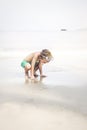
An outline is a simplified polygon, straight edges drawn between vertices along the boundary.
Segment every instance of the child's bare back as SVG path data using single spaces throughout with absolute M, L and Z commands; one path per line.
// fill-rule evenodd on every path
M 31 62 L 34 57 L 35 59 L 38 58 L 39 54 L 40 56 L 40 52 L 35 52 L 33 53 L 32 53 L 24 58 L 24 60 L 28 61 L 26 62 Z

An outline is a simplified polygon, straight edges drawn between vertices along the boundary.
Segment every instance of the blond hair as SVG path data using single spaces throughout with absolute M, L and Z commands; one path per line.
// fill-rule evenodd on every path
M 40 57 L 43 59 L 45 59 L 49 61 L 53 58 L 51 52 L 47 49 L 43 49 L 41 52 Z

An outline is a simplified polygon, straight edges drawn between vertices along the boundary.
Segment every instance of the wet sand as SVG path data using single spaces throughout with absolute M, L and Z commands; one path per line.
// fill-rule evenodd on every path
M 61 68 L 53 72 L 51 71 L 48 72 L 44 71 L 47 73 L 47 77 L 44 79 L 37 78 L 35 82 L 31 82 L 31 79 L 27 82 L 25 82 L 24 77 L 24 73 L 22 69 L 20 67 L 20 60 L 13 58 L 15 59 L 1 59 L 0 62 L 1 62 L 0 67 L 0 97 L 0 129 L 3 130 L 20 130 L 18 129 L 25 130 L 30 130 L 28 129 L 35 130 L 54 130 L 58 129 L 63 130 L 87 130 L 87 97 L 86 92 L 87 94 L 86 80 L 84 80 L 86 77 L 86 72 L 84 72 L 80 75 L 79 76 L 80 71 L 75 71 L 75 72 L 61 67 Z M 84 79 L 82 78 L 84 75 Z

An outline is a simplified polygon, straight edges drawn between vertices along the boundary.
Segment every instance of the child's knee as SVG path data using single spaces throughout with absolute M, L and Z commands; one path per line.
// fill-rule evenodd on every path
M 31 67 L 31 66 L 28 62 L 28 65 L 27 63 L 25 67 L 28 69 L 32 68 Z
M 31 69 L 31 66 L 27 64 L 25 67 L 25 71 L 27 71 Z

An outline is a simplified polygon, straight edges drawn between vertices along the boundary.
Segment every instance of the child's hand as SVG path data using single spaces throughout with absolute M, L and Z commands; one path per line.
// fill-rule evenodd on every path
M 48 76 L 44 75 L 40 75 L 40 77 L 44 77 L 43 78 Z

